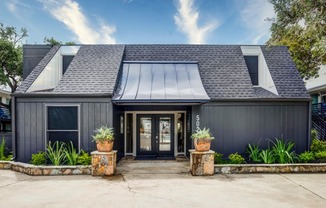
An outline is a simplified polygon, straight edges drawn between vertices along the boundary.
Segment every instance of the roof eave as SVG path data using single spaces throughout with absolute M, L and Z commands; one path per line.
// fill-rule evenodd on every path
M 14 93 L 10 95 L 13 97 L 21 97 L 25 98 L 29 97 L 38 98 L 49 97 L 53 98 L 58 97 L 62 98 L 65 97 L 69 98 L 76 97 L 76 98 L 81 97 L 90 97 L 88 98 L 97 97 L 105 97 L 112 98 L 112 94 L 110 93 L 95 93 L 79 94 L 61 93 Z
M 302 101 L 306 102 L 308 101 L 312 101 L 312 98 L 220 98 L 216 99 L 217 98 L 209 100 L 212 102 L 217 102 L 221 101 L 226 102 L 228 101 L 233 102 L 253 101 L 261 101 L 278 102 L 298 102 Z

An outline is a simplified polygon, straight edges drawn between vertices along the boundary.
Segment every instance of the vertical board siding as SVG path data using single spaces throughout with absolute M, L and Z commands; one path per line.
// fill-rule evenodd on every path
M 71 100 L 59 99 L 54 102 L 53 101 L 49 102 L 37 100 L 34 101 L 33 99 L 26 101 L 26 98 L 21 102 L 18 97 L 16 108 L 16 130 L 17 152 L 16 156 L 18 161 L 29 162 L 31 158 L 31 155 L 40 151 L 45 151 L 45 129 L 46 131 L 45 108 L 45 104 L 73 104 L 80 105 L 80 148 L 87 151 L 91 151 L 95 149 L 95 144 L 92 140 L 91 135 L 94 135 L 94 130 L 102 125 L 112 126 L 112 105 L 110 99 L 105 99 L 105 102 L 97 102 L 92 99 L 85 99 L 82 101 L 79 100 L 75 102 Z
M 297 103 L 285 103 L 287 104 L 272 103 L 263 105 L 255 103 L 240 103 L 229 105 L 229 103 L 214 105 L 214 103 L 205 104 L 200 107 L 200 124 L 201 128 L 206 127 L 210 128 L 212 133 L 215 138 L 212 142 L 212 147 L 215 151 L 223 153 L 225 157 L 232 153 L 238 152 L 239 153 L 244 154 L 249 143 L 255 144 L 259 143 L 261 148 L 267 148 L 269 139 L 282 138 L 295 142 L 295 148 L 297 152 L 305 151 L 307 147 L 308 133 L 308 122 L 309 118 L 308 109 L 308 102 L 297 105 Z

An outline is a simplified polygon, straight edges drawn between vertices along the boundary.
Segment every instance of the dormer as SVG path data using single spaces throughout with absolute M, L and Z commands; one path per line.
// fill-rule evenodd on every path
M 81 46 L 60 46 L 60 47 L 56 53 L 49 62 L 27 91 L 28 92 L 45 91 L 54 89 L 57 85 L 68 68 L 71 62 L 78 51 L 80 47 Z
M 241 46 L 242 53 L 251 79 L 253 87 L 260 87 L 265 89 L 275 94 L 276 95 L 278 95 L 278 93 L 271 75 L 260 46 Z

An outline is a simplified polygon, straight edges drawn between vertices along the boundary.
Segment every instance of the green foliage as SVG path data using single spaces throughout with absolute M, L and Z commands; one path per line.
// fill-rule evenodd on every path
M 0 144 L 0 160 L 3 160 L 7 161 L 11 160 L 12 156 L 13 155 L 7 155 L 6 153 L 6 149 L 5 144 L 6 142 L 4 138 L 3 138 Z
M 284 140 L 276 138 L 275 142 L 271 141 L 273 144 L 272 150 L 275 156 L 276 162 L 279 163 L 283 164 L 286 163 L 293 163 L 296 158 L 296 156 L 295 151 L 292 151 L 293 147 L 294 147 L 294 143 L 289 141 L 290 142 L 285 142 Z
M 299 155 L 299 158 L 300 162 L 306 163 L 311 162 L 315 160 L 315 156 L 313 152 L 306 151 L 302 153 Z
M 311 140 L 317 139 L 318 131 L 315 129 L 311 129 Z
M 326 17 L 325 6 L 325 0 L 301 0 L 303 1 L 295 0 L 270 0 L 274 7 L 274 10 L 276 14 L 276 19 L 272 24 L 270 29 L 272 33 L 270 39 L 266 44 L 273 45 L 284 45 L 288 46 L 290 53 L 302 77 L 308 79 L 316 76 L 319 69 L 319 66 L 326 63 L 326 25 L 325 21 Z
M 223 158 L 222 160 L 223 154 L 219 153 L 214 153 L 214 164 L 223 164 Z
M 249 155 L 249 160 L 255 163 L 260 163 L 262 160 L 260 156 L 261 150 L 260 150 L 258 145 L 250 144 L 248 144 L 247 151 L 247 152 Z
M 191 135 L 191 138 L 194 139 L 213 139 L 215 138 L 211 135 L 210 130 L 209 128 L 203 127 L 205 128 L 201 129 L 200 128 L 196 130 L 196 132 Z
M 31 164 L 36 165 L 45 165 L 47 161 L 47 156 L 45 152 L 41 151 L 37 152 L 39 153 L 33 154 L 32 153 L 32 158 L 30 162 Z
M 82 165 L 90 165 L 91 163 L 92 157 L 86 152 L 82 150 L 81 150 L 80 154 L 78 156 L 77 160 L 77 164 Z
M 260 154 L 259 155 L 262 160 L 265 164 L 271 164 L 275 162 L 275 158 L 276 159 L 273 151 L 269 149 L 265 149 L 267 150 L 261 150 Z
M 11 88 L 11 92 L 14 92 L 20 83 L 23 71 L 22 67 L 23 53 L 21 43 L 22 39 L 28 36 L 27 31 L 24 27 L 18 32 L 15 27 L 11 27 L 9 26 L 5 27 L 1 22 L 0 24 L 0 85 L 7 85 Z
M 72 141 L 70 141 L 70 145 L 66 145 L 66 148 L 64 148 L 64 152 L 66 160 L 68 165 L 76 165 L 77 163 L 78 154 L 76 150 L 73 145 Z
M 101 126 L 101 127 L 95 130 L 96 135 L 95 136 L 91 136 L 93 137 L 93 141 L 97 142 L 101 142 L 110 141 L 114 140 L 114 129 L 111 127 Z
M 315 158 L 320 162 L 325 163 L 326 161 L 326 151 L 319 151 L 321 152 L 316 152 L 315 154 Z
M 49 160 L 50 160 L 53 165 L 57 166 L 62 165 L 65 163 L 66 159 L 65 148 L 66 144 L 65 143 L 56 141 L 51 147 L 51 143 L 50 142 L 47 146 L 47 156 Z
M 239 154 L 237 152 L 233 154 L 230 154 L 228 158 L 229 158 L 231 164 L 241 164 L 245 163 L 245 159 Z
M 76 43 L 71 41 L 64 43 L 64 44 L 60 41 L 55 40 L 53 37 L 47 38 L 49 37 L 45 37 L 43 41 L 45 43 L 43 44 L 52 45 L 76 45 Z
M 310 150 L 315 153 L 323 151 L 326 151 L 326 141 L 318 140 L 319 139 L 314 139 L 311 141 L 311 145 Z

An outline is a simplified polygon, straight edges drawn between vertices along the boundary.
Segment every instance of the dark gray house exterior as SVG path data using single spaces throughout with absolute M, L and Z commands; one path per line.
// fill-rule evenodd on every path
M 24 80 L 13 96 L 12 114 L 13 120 L 13 149 L 16 160 L 26 162 L 30 160 L 31 154 L 44 150 L 48 141 L 72 141 L 78 149 L 90 151 L 96 149 L 91 137 L 95 129 L 103 125 L 113 126 L 115 130 L 115 148 L 120 156 L 131 155 L 142 157 L 168 157 L 187 154 L 192 145 L 190 135 L 198 128 L 209 127 L 216 139 L 212 141 L 212 149 L 227 155 L 235 152 L 244 153 L 248 143 L 260 143 L 261 147 L 267 146 L 267 139 L 282 138 L 294 141 L 297 152 L 306 151 L 310 142 L 310 97 L 286 47 L 223 45 L 101 45 L 53 46 L 25 45 L 24 50 Z

